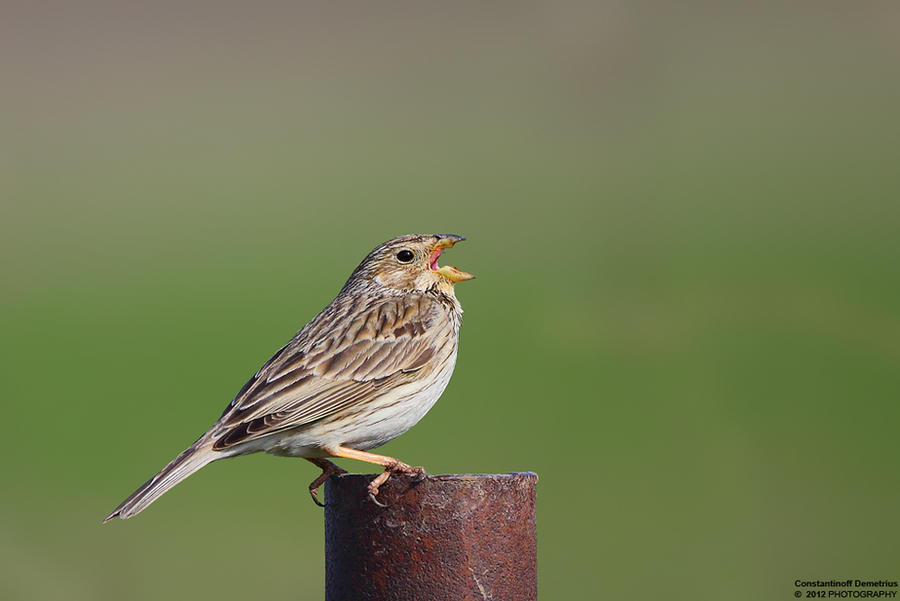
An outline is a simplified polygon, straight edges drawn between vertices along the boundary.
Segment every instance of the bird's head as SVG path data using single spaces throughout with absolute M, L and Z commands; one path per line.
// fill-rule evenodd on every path
M 375 248 L 362 262 L 351 275 L 345 287 L 359 285 L 378 286 L 397 291 L 419 290 L 424 291 L 434 287 L 449 293 L 455 283 L 474 278 L 471 274 L 462 271 L 451 265 L 438 266 L 438 258 L 444 250 L 465 239 L 461 236 L 453 234 L 413 234 L 392 239 Z

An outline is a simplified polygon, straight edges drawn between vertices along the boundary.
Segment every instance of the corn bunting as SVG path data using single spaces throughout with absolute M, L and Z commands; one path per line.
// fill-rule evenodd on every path
M 355 269 L 336 298 L 260 368 L 232 400 L 216 423 L 201 437 L 118 506 L 105 520 L 133 517 L 174 485 L 214 460 L 262 451 L 279 456 L 303 457 L 323 470 L 308 488 L 316 504 L 318 487 L 332 474 L 345 472 L 326 457 L 350 458 L 380 465 L 385 469 L 368 485 L 369 498 L 377 503 L 378 488 L 395 472 L 424 475 L 425 471 L 388 457 L 366 452 L 403 434 L 424 416 L 444 391 L 454 369 L 462 310 L 453 290 L 454 283 L 474 277 L 454 267 L 437 265 L 440 253 L 464 238 L 450 234 L 400 236 L 377 247 Z

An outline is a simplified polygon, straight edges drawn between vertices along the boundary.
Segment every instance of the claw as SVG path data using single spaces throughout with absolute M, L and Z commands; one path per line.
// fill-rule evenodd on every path
M 383 474 L 377 477 L 367 486 L 368 496 L 369 500 L 376 505 L 383 508 L 387 508 L 387 505 L 378 501 L 376 497 L 378 495 L 380 486 L 386 480 L 385 475 L 391 473 L 386 470 Z
M 376 505 L 382 508 L 386 508 L 389 506 L 386 504 L 382 503 L 378 501 L 374 493 L 370 492 L 369 491 L 368 498 L 369 500 Z
M 318 489 L 331 475 L 348 473 L 346 471 L 328 460 L 317 458 L 308 458 L 306 459 L 322 469 L 322 473 L 309 485 L 309 491 L 312 499 L 316 505 L 324 508 L 326 505 L 319 501 L 318 496 Z
M 323 508 L 325 507 L 325 504 L 319 501 L 318 496 L 318 487 L 314 488 L 310 488 L 309 491 L 313 501 L 317 505 Z

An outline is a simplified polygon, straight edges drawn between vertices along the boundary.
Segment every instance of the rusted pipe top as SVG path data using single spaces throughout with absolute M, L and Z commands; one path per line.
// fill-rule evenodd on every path
M 507 474 L 458 474 L 429 476 L 420 481 L 408 476 L 394 476 L 381 487 L 378 498 L 389 507 L 380 507 L 368 501 L 366 487 L 374 475 L 346 474 L 332 477 L 325 487 L 326 601 L 481 599 L 528 601 L 536 599 L 536 473 L 511 473 Z

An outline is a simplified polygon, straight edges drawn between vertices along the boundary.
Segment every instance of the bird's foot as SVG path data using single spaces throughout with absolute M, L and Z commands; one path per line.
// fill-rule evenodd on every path
M 372 480 L 367 487 L 368 497 L 371 502 L 381 507 L 387 507 L 387 505 L 378 501 L 377 498 L 380 486 L 384 484 L 393 474 L 401 474 L 413 476 L 416 482 L 420 482 L 427 477 L 427 473 L 423 467 L 417 467 L 411 466 L 399 461 L 386 466 L 386 469 Z
M 318 458 L 312 459 L 307 459 L 322 469 L 322 473 L 309 485 L 309 491 L 313 501 L 321 508 L 326 506 L 318 500 L 318 489 L 328 478 L 335 474 L 344 474 L 348 472 L 332 462 L 325 459 Z

